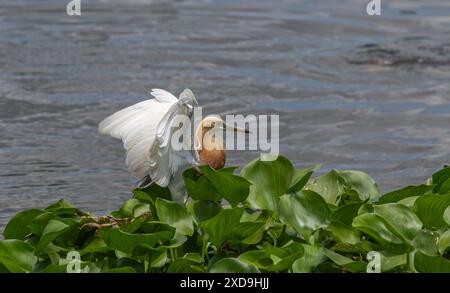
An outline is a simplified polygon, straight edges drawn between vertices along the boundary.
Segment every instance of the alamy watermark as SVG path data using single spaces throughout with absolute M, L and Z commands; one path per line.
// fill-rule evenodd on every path
M 204 119 L 201 107 L 195 107 L 191 116 L 180 114 L 176 115 L 165 127 L 174 129 L 169 141 L 164 141 L 165 145 L 170 143 L 170 147 L 175 151 L 190 150 L 194 149 L 198 151 L 201 150 L 253 150 L 265 153 L 260 159 L 268 161 L 275 160 L 279 154 L 279 116 L 274 114 L 270 115 L 227 115 L 223 121 L 219 116 L 209 116 Z M 191 141 L 193 137 L 196 141 Z
M 67 15 L 72 16 L 80 16 L 81 14 L 81 0 L 73 0 L 69 2 L 66 7 L 66 11 Z
M 371 16 L 380 16 L 381 14 L 381 0 L 373 0 L 369 2 L 366 8 L 366 13 Z

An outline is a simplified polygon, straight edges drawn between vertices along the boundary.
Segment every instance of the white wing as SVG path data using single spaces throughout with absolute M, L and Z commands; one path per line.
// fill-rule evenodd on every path
M 178 102 L 178 99 L 169 92 L 159 89 L 153 89 L 151 93 L 156 98 L 141 102 L 121 110 L 104 119 L 99 125 L 99 130 L 101 134 L 105 134 L 122 140 L 127 153 L 126 162 L 130 173 L 134 176 L 141 179 L 150 173 L 149 152 L 156 138 L 156 131 L 159 123 L 171 106 Z
M 150 151 L 149 162 L 150 160 L 150 176 L 154 182 L 161 186 L 167 186 L 169 183 L 173 175 L 178 171 L 181 166 L 188 165 L 195 163 L 197 159 L 196 154 L 192 149 L 192 144 L 190 150 L 186 150 L 174 151 L 171 145 L 171 139 L 174 132 L 180 129 L 179 125 L 175 125 L 178 115 L 186 115 L 187 117 L 191 117 L 193 113 L 193 108 L 198 104 L 193 94 L 189 89 L 185 89 L 182 93 L 178 102 L 172 105 L 161 120 L 156 131 L 156 139 Z M 191 139 L 190 132 L 185 135 L 189 135 L 189 139 Z

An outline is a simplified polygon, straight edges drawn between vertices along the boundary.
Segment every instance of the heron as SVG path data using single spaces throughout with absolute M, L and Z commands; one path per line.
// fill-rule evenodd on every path
M 184 203 L 187 195 L 182 176 L 184 170 L 192 167 L 197 168 L 201 165 L 208 165 L 214 169 L 219 169 L 224 167 L 226 160 L 226 149 L 222 137 L 215 132 L 229 130 L 247 132 L 245 129 L 229 126 L 220 116 L 214 115 L 207 116 L 201 120 L 189 140 L 192 146 L 188 149 L 176 150 L 171 143 L 174 133 L 180 130 L 180 126 L 177 122 L 177 117 L 182 114 L 193 122 L 194 108 L 199 106 L 197 100 L 190 89 L 185 89 L 177 98 L 170 92 L 160 89 L 152 89 L 151 94 L 153 98 L 140 102 L 118 111 L 101 121 L 99 125 L 99 132 L 104 135 L 108 135 L 121 140 L 126 151 L 126 164 L 130 173 L 139 180 L 138 187 L 142 188 L 154 184 L 169 188 L 173 200 L 179 203 Z

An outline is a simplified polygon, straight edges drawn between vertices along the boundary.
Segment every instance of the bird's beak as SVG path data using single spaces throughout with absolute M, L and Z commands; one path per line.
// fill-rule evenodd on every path
M 237 127 L 229 126 L 230 125 L 225 125 L 225 129 L 228 130 L 235 132 L 241 132 L 248 133 L 250 132 L 246 129 L 241 128 Z

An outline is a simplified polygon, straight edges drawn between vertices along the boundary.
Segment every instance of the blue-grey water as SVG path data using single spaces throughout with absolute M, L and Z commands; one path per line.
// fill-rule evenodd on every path
M 81 16 L 66 16 L 66 0 L 1 0 L 0 5 L 0 228 L 20 209 L 45 206 L 62 197 L 84 209 L 97 213 L 105 213 L 120 206 L 136 182 L 127 172 L 121 142 L 97 134 L 97 123 L 107 115 L 125 106 L 146 99 L 151 88 L 158 87 L 178 93 L 187 87 L 192 89 L 206 113 L 280 114 L 280 150 L 300 168 L 322 162 L 326 171 L 332 168 L 364 170 L 375 178 L 383 191 L 414 183 L 420 183 L 450 159 L 450 1 L 382 0 L 382 16 L 367 16 L 365 7 L 370 0 L 318 1 L 207 0 L 171 1 L 107 1 L 81 0 Z M 228 161 L 230 165 L 241 165 L 255 157 L 256 152 L 231 152 Z

